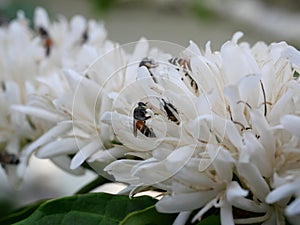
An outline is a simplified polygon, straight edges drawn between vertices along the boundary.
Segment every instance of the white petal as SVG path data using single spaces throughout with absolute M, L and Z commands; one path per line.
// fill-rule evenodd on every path
M 189 42 L 189 46 L 182 52 L 182 56 L 183 54 L 186 58 L 190 58 L 195 57 L 203 55 L 202 54 L 198 46 L 194 42 L 190 40 Z
M 205 55 L 207 58 L 212 54 L 211 45 L 211 41 L 208 41 L 205 45 Z
M 276 149 L 275 144 L 275 138 L 269 125 L 268 122 L 262 112 L 261 112 L 257 110 L 251 110 L 250 112 L 253 128 L 253 129 L 257 129 L 258 133 L 259 133 L 260 137 L 259 139 L 261 144 L 264 146 L 266 154 L 267 154 L 269 159 L 272 161 L 274 160 L 275 152 Z
M 5 148 L 8 153 L 17 154 L 19 153 L 21 149 L 20 150 L 21 145 L 20 147 L 20 142 L 19 138 L 20 139 L 19 135 L 11 135 L 9 139 L 6 144 Z
M 195 223 L 197 220 L 201 221 L 202 217 L 208 210 L 212 208 L 218 204 L 219 198 L 217 197 L 215 198 L 210 201 L 203 207 L 199 210 L 197 214 L 193 217 L 192 222 L 193 223 Z
M 243 177 L 245 180 L 247 185 L 251 190 L 255 196 L 259 198 L 262 202 L 264 202 L 266 197 L 270 191 L 268 185 L 265 180 L 264 180 L 257 167 L 251 163 L 238 163 L 237 167 L 239 175 Z
M 287 183 L 278 187 L 271 192 L 270 192 L 266 198 L 266 202 L 270 204 L 272 204 L 285 198 L 289 198 L 299 189 L 300 183 L 300 179 L 290 183 Z
M 82 35 L 86 28 L 87 24 L 86 25 L 86 20 L 83 16 L 79 15 L 77 15 L 73 17 L 72 18 L 70 22 L 70 26 L 72 33 L 72 35 Z M 72 37 L 75 38 L 80 38 L 78 37 Z
M 280 121 L 281 123 L 284 127 L 285 128 L 294 135 L 300 137 L 300 118 L 299 116 L 291 115 L 286 115 L 282 117 L 281 117 Z
M 295 112 L 295 108 L 294 103 L 295 105 L 293 98 L 295 95 L 295 93 L 291 90 L 293 89 L 288 89 L 287 92 L 282 95 L 272 107 L 271 111 L 269 113 L 268 117 L 270 120 L 271 121 L 275 121 L 277 124 L 280 119 L 281 116 L 289 114 Z M 273 76 L 272 79 L 274 79 Z M 273 89 L 273 86 L 272 87 Z
M 20 177 L 18 171 L 17 171 L 18 169 L 19 168 L 13 165 L 6 165 L 5 170 L 5 172 L 7 176 L 7 178 L 9 182 L 13 187 L 17 189 L 17 190 L 21 188 L 22 180 L 23 182 L 23 177 Z
M 149 45 L 148 40 L 144 38 L 140 38 L 140 39 L 137 43 L 132 54 L 129 58 L 128 60 L 129 62 L 127 63 L 125 75 L 124 79 L 125 79 L 124 83 L 130 83 L 134 80 L 137 73 L 137 71 L 139 68 L 139 64 L 143 58 L 145 58 L 148 54 L 149 49 Z
M 159 163 L 156 159 L 150 158 L 150 159 L 142 161 L 142 162 L 134 166 L 132 171 L 132 175 L 136 177 L 139 177 L 141 184 L 144 185 L 148 186 L 149 185 L 153 185 L 157 183 L 162 183 L 172 177 L 173 173 L 169 172 L 166 168 L 164 161 L 160 162 Z
M 218 192 L 217 190 L 213 190 L 211 191 L 207 191 L 192 193 L 181 193 L 174 196 L 166 196 L 161 199 L 157 204 L 156 202 L 156 208 L 159 212 L 168 213 L 174 213 L 182 211 L 188 211 L 192 210 L 197 209 L 204 206 L 205 204 L 215 197 Z
M 238 43 L 239 39 L 243 37 L 244 35 L 244 33 L 240 31 L 237 31 L 239 32 L 235 32 L 233 35 L 232 40 L 236 45 Z
M 193 71 L 194 79 L 198 85 L 198 88 L 204 90 L 210 91 L 213 89 L 218 89 L 218 77 L 216 77 L 216 76 L 210 68 L 207 62 L 207 59 L 203 57 L 199 56 L 197 57 L 195 57 L 191 58 L 190 63 L 191 67 L 191 71 Z
M 45 145 L 38 150 L 35 155 L 39 158 L 48 158 L 55 157 L 61 155 L 73 154 L 77 152 L 79 148 L 77 141 L 73 138 L 66 138 L 64 139 L 59 139 L 50 143 Z
M 117 181 L 139 186 L 141 183 L 137 177 L 132 176 L 131 172 L 133 167 L 140 161 L 134 160 L 118 160 L 111 163 L 103 169 L 107 172 L 112 175 L 113 175 L 116 180 Z
M 203 140 L 207 140 L 210 138 L 211 132 L 211 128 L 209 125 L 208 120 L 209 122 L 213 119 L 212 118 L 210 115 L 206 114 L 204 115 L 199 116 L 185 124 L 184 128 L 186 128 L 188 133 L 192 135 L 195 139 Z
M 140 39 L 137 43 L 134 50 L 132 55 L 130 59 L 131 64 L 132 63 L 136 63 L 139 64 L 142 59 L 147 56 L 147 54 L 149 50 L 149 44 L 148 40 L 144 38 L 140 38 Z
M 234 222 L 232 210 L 232 206 L 228 203 L 226 199 L 223 199 L 221 203 L 221 211 L 220 209 L 221 223 L 223 225 L 232 225 L 236 224 Z
M 300 51 L 299 51 L 295 48 L 291 46 L 288 46 L 282 53 L 282 57 L 286 57 L 291 62 L 293 66 L 295 66 L 298 71 L 300 71 Z
M 197 185 L 205 187 L 212 187 L 216 184 L 215 183 L 205 172 L 202 172 L 202 173 L 192 167 L 189 167 L 188 165 L 183 168 L 179 170 L 176 174 L 174 178 L 175 178 L 182 181 L 187 183 L 191 183 L 193 185 Z
M 226 196 L 229 203 L 237 208 L 252 212 L 263 213 L 267 211 L 267 208 L 265 204 L 259 204 L 246 198 L 248 193 L 248 191 L 241 188 L 239 184 L 237 182 L 233 181 L 234 182 L 231 182 L 227 188 Z
M 72 101 L 72 108 L 73 118 L 80 118 L 80 119 L 94 122 L 95 115 L 99 109 L 99 105 L 101 102 L 99 97 L 106 96 L 102 88 L 95 82 L 91 80 L 84 77 L 76 72 L 72 70 L 64 70 L 64 73 L 71 87 L 74 91 L 74 98 L 69 100 Z
M 234 146 L 239 150 L 243 148 L 242 138 L 238 130 L 236 125 L 232 122 L 231 121 L 227 121 L 226 126 L 226 134 L 229 139 Z
M 244 116 L 244 111 L 245 109 L 243 104 L 237 104 L 238 101 L 241 100 L 240 94 L 239 91 L 239 87 L 236 85 L 227 85 L 224 90 L 224 94 L 229 103 L 230 107 L 231 114 L 234 121 L 237 121 L 245 126 L 247 125 L 247 122 Z M 228 113 L 227 111 L 226 113 Z
M 45 9 L 40 7 L 38 7 L 35 9 L 34 16 L 34 24 L 36 28 L 38 27 L 42 27 L 46 29 L 48 29 L 49 25 L 49 20 L 48 15 Z
M 73 91 L 74 90 L 78 89 L 78 86 L 81 85 L 84 87 L 87 87 L 84 89 L 88 91 L 87 96 L 89 95 L 91 91 L 93 91 L 97 94 L 99 90 L 100 86 L 96 83 L 90 80 L 85 78 L 85 77 L 73 70 L 69 69 L 65 69 L 64 71 L 63 69 L 64 74 L 66 77 Z M 91 97 L 90 95 L 89 97 Z
M 108 162 L 112 162 L 110 161 L 116 160 L 121 157 L 125 155 L 126 152 L 127 154 L 127 150 L 126 148 L 122 146 L 117 146 L 119 147 L 115 147 L 108 149 L 100 151 L 92 155 L 88 161 L 88 162 L 92 162 L 96 160 L 97 161 Z
M 263 77 L 259 74 L 249 74 L 241 79 L 239 82 L 239 87 L 240 99 L 238 100 L 242 100 L 252 106 L 256 106 L 258 104 L 257 102 L 260 96 L 262 96 L 261 90 L 260 81 L 262 78 Z
M 139 86 L 143 88 L 145 93 L 149 96 L 154 95 L 154 96 L 158 94 L 154 91 L 153 92 L 153 88 L 155 85 L 154 80 L 152 78 L 148 69 L 144 66 L 137 68 L 137 82 Z
M 85 171 L 82 167 L 79 167 L 75 169 L 70 169 L 70 168 L 69 164 L 70 166 L 71 160 L 69 156 L 62 155 L 64 156 L 59 156 L 51 158 L 51 160 L 52 162 L 63 170 L 71 174 L 76 175 L 82 175 L 86 172 Z
M 177 149 L 172 152 L 167 158 L 165 164 L 166 167 L 171 174 L 175 174 L 176 173 L 187 164 L 188 161 L 190 160 L 194 153 L 196 148 L 196 145 L 193 145 L 189 146 L 185 146 Z
M 217 147 L 212 145 L 208 145 L 208 148 L 207 148 L 209 156 L 211 157 L 212 163 L 216 171 L 218 178 L 220 181 L 225 182 L 229 182 L 232 180 L 233 170 L 233 166 L 234 160 L 231 156 L 228 150 L 226 150 L 221 147 Z
M 58 138 L 63 134 L 67 133 L 72 127 L 72 123 L 68 122 L 61 122 L 41 136 L 35 141 L 31 144 L 30 144 L 26 150 L 26 154 L 30 154 L 37 148 Z
M 61 115 L 54 113 L 53 113 L 48 110 L 43 109 L 30 106 L 13 105 L 12 108 L 14 110 L 39 118 L 44 119 L 51 122 L 58 122 L 63 120 L 66 118 Z
M 249 53 L 233 42 L 226 42 L 221 48 L 222 64 L 222 68 L 227 79 L 228 84 L 236 84 L 240 79 L 242 77 L 249 74 L 257 73 L 259 70 L 256 62 L 253 56 Z M 237 38 L 234 39 L 235 42 Z M 236 37 L 240 36 L 236 35 Z
M 81 148 L 78 152 L 72 159 L 70 167 L 71 169 L 75 169 L 81 165 L 85 160 L 97 151 L 101 146 L 101 142 L 100 144 L 99 140 L 94 140 L 94 141 L 88 144 Z
M 29 155 L 25 154 L 25 150 L 27 146 L 23 148 L 25 149 L 21 152 L 21 153 L 19 157 L 20 159 L 20 164 L 18 165 L 16 173 L 17 173 L 18 177 L 24 177 L 27 167 L 29 163 L 30 157 L 32 155 Z
M 180 212 L 176 218 L 172 225 L 182 225 L 186 224 L 186 223 L 188 219 L 191 214 L 191 212 L 189 211 L 183 211 L 185 212 Z
M 292 216 L 299 215 L 300 213 L 300 198 L 296 198 L 295 200 L 286 207 L 285 212 L 287 216 Z
M 21 102 L 20 98 L 21 94 L 20 91 L 20 87 L 16 82 L 12 81 L 6 81 L 5 84 L 6 88 L 5 93 L 6 102 L 8 102 L 10 104 L 20 104 Z
M 269 158 L 269 155 L 264 151 L 266 151 L 259 141 L 254 135 L 253 133 L 246 132 L 243 137 L 246 146 L 245 150 L 249 155 L 251 159 L 251 162 L 257 166 L 260 171 L 261 174 L 265 177 L 271 177 L 273 173 L 273 171 L 272 158 Z

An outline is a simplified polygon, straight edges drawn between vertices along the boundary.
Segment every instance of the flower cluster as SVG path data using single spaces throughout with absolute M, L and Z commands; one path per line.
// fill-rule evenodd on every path
M 150 189 L 158 190 L 162 197 L 155 206 L 158 211 L 166 213 L 180 213 L 173 224 L 185 224 L 187 220 L 199 221 L 210 209 L 215 208 L 220 214 L 222 224 L 284 224 L 286 219 L 296 224 L 300 216 L 300 195 L 298 189 L 300 181 L 300 87 L 299 79 L 300 67 L 300 52 L 285 42 L 267 44 L 259 42 L 252 46 L 247 43 L 238 43 L 243 34 L 238 32 L 217 51 L 212 51 L 208 41 L 203 51 L 193 42 L 185 49 L 173 44 L 164 42 L 153 42 L 142 39 L 136 43 L 121 46 L 106 39 L 106 33 L 102 24 L 76 16 L 69 23 L 63 18 L 51 24 L 45 11 L 39 7 L 35 14 L 34 31 L 30 30 L 28 23 L 22 14 L 7 26 L 0 28 L 1 61 L 1 128 L 1 160 L 4 168 L 11 167 L 15 170 L 18 164 L 17 177 L 21 176 L 32 153 L 41 158 L 48 158 L 62 168 L 74 174 L 85 172 L 81 166 L 86 161 L 102 176 L 112 177 L 117 181 L 129 184 L 125 191 L 131 194 Z M 21 156 L 16 161 L 12 156 Z M 153 43 L 161 48 L 151 47 Z
M 297 221 L 299 214 L 298 210 L 297 187 L 299 180 L 299 143 L 299 120 L 300 87 L 298 77 L 300 52 L 283 42 L 270 44 L 258 43 L 251 48 L 247 43 L 238 43 L 242 33 L 236 33 L 233 38 L 222 46 L 220 52 L 212 52 L 208 43 L 204 52 L 193 43 L 178 56 L 165 61 L 156 58 L 157 66 L 139 67 L 135 85 L 121 92 L 113 109 L 103 115 L 102 120 L 113 127 L 116 135 L 123 145 L 131 149 L 127 154 L 138 158 L 117 160 L 104 168 L 118 180 L 131 185 L 131 195 L 143 187 L 153 187 L 163 191 L 163 198 L 155 205 L 158 211 L 168 213 L 180 213 L 175 224 L 183 224 L 194 210 L 200 210 L 193 217 L 192 221 L 200 220 L 205 213 L 213 207 L 220 209 L 221 220 L 222 224 L 252 224 L 256 223 L 273 224 L 284 224 L 284 212 L 291 221 Z M 133 126 L 139 130 L 137 138 L 131 131 L 132 115 L 135 120 Z M 123 110 L 127 103 L 135 105 L 134 111 Z M 134 100 L 128 100 L 133 95 Z M 142 100 L 142 104 L 136 102 Z
M 51 23 L 45 10 L 41 8 L 36 8 L 34 18 L 34 31 L 30 27 L 29 20 L 25 18 L 24 13 L 19 11 L 17 18 L 0 27 L 0 47 L 1 51 L 0 72 L 1 89 L 0 93 L 1 105 L 1 130 L 0 135 L 1 145 L 0 162 L 10 181 L 16 185 L 20 183 L 34 146 L 28 148 L 30 144 L 54 127 L 61 121 L 71 120 L 71 113 L 66 111 L 57 112 L 59 108 L 65 107 L 57 98 L 67 98 L 69 90 L 69 84 L 61 70 L 68 67 L 80 72 L 87 68 L 91 61 L 112 45 L 106 38 L 106 33 L 103 24 L 92 20 L 88 21 L 80 16 L 73 17 L 70 22 L 61 16 L 58 22 Z M 62 158 L 69 158 L 60 156 L 51 158 L 51 160 L 65 168 Z M 69 171 L 78 174 L 84 171 L 73 171 Z

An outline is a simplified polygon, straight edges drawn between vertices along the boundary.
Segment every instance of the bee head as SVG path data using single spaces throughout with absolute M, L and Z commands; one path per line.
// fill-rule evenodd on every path
M 146 104 L 144 102 L 140 102 L 139 101 L 138 106 L 142 107 L 146 107 Z

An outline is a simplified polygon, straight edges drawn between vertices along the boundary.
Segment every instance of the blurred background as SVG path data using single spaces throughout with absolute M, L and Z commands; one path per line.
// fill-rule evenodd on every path
M 186 47 L 191 39 L 202 48 L 207 41 L 211 40 L 213 50 L 218 50 L 222 44 L 229 39 L 235 31 L 242 31 L 245 35 L 242 39 L 253 44 L 258 41 L 263 41 L 267 43 L 285 41 L 299 49 L 300 45 L 300 0 L 294 0 L 176 0 L 68 0 L 0 0 L 0 14 L 1 20 L 14 18 L 19 9 L 24 10 L 27 17 L 32 18 L 35 6 L 42 6 L 47 9 L 51 18 L 55 20 L 60 14 L 70 18 L 77 14 L 104 22 L 108 33 L 108 39 L 122 44 L 135 41 L 143 36 L 148 39 L 170 41 Z M 26 174 L 24 184 L 20 190 L 12 190 L 1 176 L 0 195 L 0 205 L 5 204 L 8 198 L 12 208 L 41 199 L 69 195 L 73 193 L 85 184 L 92 180 L 95 176 L 92 172 L 80 177 L 71 176 L 57 168 L 46 160 L 41 160 L 33 158 Z M 104 191 L 116 191 L 107 186 Z M 6 214 L 5 209 L 1 214 Z
M 235 31 L 243 31 L 245 34 L 244 40 L 254 43 L 259 40 L 263 40 L 267 42 L 280 41 L 284 40 L 291 44 L 300 46 L 300 0 L 78 0 L 74 1 L 70 0 L 0 0 L 0 12 L 2 17 L 13 18 L 18 9 L 23 9 L 28 17 L 32 17 L 33 11 L 36 6 L 42 6 L 47 9 L 52 19 L 58 18 L 58 15 L 63 15 L 69 18 L 76 14 L 81 14 L 89 18 L 93 18 L 105 21 L 108 32 L 108 38 L 119 43 L 125 43 L 137 41 L 142 35 L 149 39 L 172 41 L 184 46 L 188 45 L 190 39 L 202 46 L 211 39 L 214 49 L 218 49 L 222 43 L 230 38 Z

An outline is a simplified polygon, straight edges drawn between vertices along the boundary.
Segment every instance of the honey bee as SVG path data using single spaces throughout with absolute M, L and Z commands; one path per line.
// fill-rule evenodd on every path
M 148 70 L 150 74 L 150 75 L 155 83 L 157 83 L 157 81 L 155 77 L 151 71 L 150 69 L 157 67 L 159 65 L 152 59 L 148 59 L 150 58 L 146 57 L 139 63 L 139 67 L 145 66 Z
M 145 121 L 136 121 L 135 124 L 135 132 L 134 134 L 136 138 L 137 134 L 137 130 L 138 130 L 144 135 L 147 137 L 154 138 L 156 137 L 155 133 L 154 133 L 152 128 L 150 128 L 147 126 Z
M 185 77 L 181 77 L 181 79 L 187 86 L 191 91 L 193 93 L 197 96 L 199 96 L 199 89 L 198 85 L 191 75 L 190 73 L 191 71 L 190 62 L 187 60 L 181 58 L 175 57 L 168 60 L 170 63 L 180 68 L 176 69 L 179 71 L 181 69 L 183 70 L 184 76 Z
M 88 28 L 87 30 L 86 28 L 82 35 L 81 39 L 81 43 L 83 44 L 87 42 L 89 38 L 88 32 Z
M 133 133 L 136 138 L 137 134 L 137 130 L 138 130 L 144 135 L 147 137 L 156 137 L 154 131 L 153 133 L 153 129 L 148 127 L 146 124 L 146 120 L 150 119 L 152 117 L 146 114 L 148 114 L 147 109 L 148 111 L 148 108 L 146 104 L 142 102 L 139 102 L 137 107 L 134 109 L 133 116 L 134 119 L 133 124 Z
M 181 58 L 175 57 L 172 58 L 168 60 L 169 62 L 170 63 L 185 70 L 186 73 L 187 71 L 192 69 L 190 69 L 190 65 L 189 61 Z
M 148 68 L 146 69 L 149 69 L 154 68 L 158 66 L 156 62 L 152 59 L 150 59 L 147 57 L 146 57 L 140 62 L 139 67 L 144 66 Z
M 168 102 L 167 102 L 163 99 L 161 99 L 161 103 L 165 112 L 166 112 L 168 119 L 175 123 L 175 124 L 179 125 L 180 123 L 180 118 L 177 110 L 174 106 L 174 105 Z
M 134 109 L 133 116 L 135 120 L 144 121 L 151 118 L 151 116 L 147 116 L 147 109 L 148 109 L 147 105 L 143 102 L 139 102 L 137 107 Z
M 47 30 L 43 27 L 39 27 L 37 33 L 38 31 L 38 33 L 42 39 L 44 43 L 43 44 L 46 50 L 46 56 L 49 56 L 51 51 L 51 48 L 53 44 L 53 42 Z
M 21 162 L 20 161 L 19 157 L 14 154 L 8 153 L 5 150 L 4 152 L 0 152 L 0 162 L 3 168 L 4 167 L 7 165 L 17 165 Z

